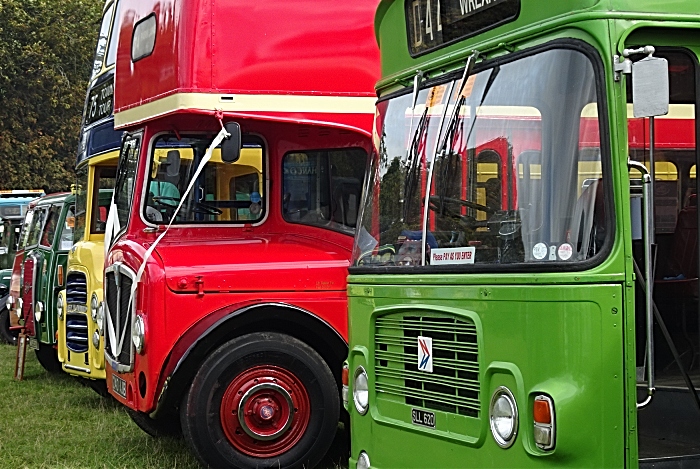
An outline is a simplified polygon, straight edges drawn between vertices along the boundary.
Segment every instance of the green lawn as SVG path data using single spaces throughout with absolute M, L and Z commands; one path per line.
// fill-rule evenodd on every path
M 191 455 L 185 442 L 177 439 L 153 439 L 139 429 L 130 419 L 122 406 L 112 400 L 101 397 L 94 391 L 68 375 L 50 375 L 38 364 L 33 351 L 28 350 L 24 381 L 18 382 L 12 379 L 17 347 L 0 344 L 0 469 L 33 468 L 200 468 Z M 339 467 L 329 460 L 323 467 Z

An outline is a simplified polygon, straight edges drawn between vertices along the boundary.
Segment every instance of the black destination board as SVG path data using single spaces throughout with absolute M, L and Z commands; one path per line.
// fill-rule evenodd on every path
M 409 48 L 412 56 L 419 55 L 460 39 L 464 39 L 489 30 L 503 24 L 517 19 L 520 12 L 521 0 L 405 0 L 405 7 Z
M 91 124 L 111 115 L 113 108 L 114 85 L 113 78 L 110 79 L 90 90 L 86 106 L 85 119 L 84 125 L 86 126 Z

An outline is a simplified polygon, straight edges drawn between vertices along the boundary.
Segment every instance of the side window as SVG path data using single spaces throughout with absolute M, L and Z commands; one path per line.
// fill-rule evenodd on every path
M 55 205 L 50 208 L 48 213 L 44 227 L 42 231 L 40 242 L 41 245 L 47 247 L 52 247 L 54 238 L 56 233 L 57 224 L 60 216 L 60 212 L 62 207 L 61 205 Z
M 25 248 L 27 244 L 32 223 L 34 215 L 34 209 L 30 209 L 27 213 L 24 222 L 22 230 L 20 236 L 20 241 L 18 245 L 17 249 L 20 250 Z
M 90 234 L 103 234 L 105 231 L 109 201 L 104 196 L 100 198 L 100 192 L 106 189 L 113 189 L 116 181 L 116 167 L 95 167 L 95 180 L 93 186 L 91 209 L 91 221 Z
M 68 209 L 66 214 L 64 223 L 61 230 L 60 239 L 59 250 L 69 250 L 73 243 L 73 230 L 75 222 L 75 206 L 71 205 Z
M 28 247 L 37 245 L 39 242 L 43 226 L 46 219 L 47 211 L 45 208 L 37 208 L 35 210 L 31 226 L 29 230 L 27 245 Z
M 364 150 L 356 148 L 312 151 L 301 153 L 287 153 L 283 159 L 283 216 L 286 221 L 322 227 L 353 234 L 357 222 L 360 199 L 367 161 L 367 155 Z

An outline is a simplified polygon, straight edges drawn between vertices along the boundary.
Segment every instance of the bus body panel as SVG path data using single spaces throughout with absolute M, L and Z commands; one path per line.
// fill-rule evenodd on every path
M 438 276 L 427 272 L 401 276 L 356 271 L 349 277 L 350 393 L 348 405 L 353 427 L 351 465 L 356 463 L 360 451 L 367 451 L 373 467 L 444 467 L 473 465 L 477 467 L 638 467 L 658 463 L 648 441 L 639 436 L 641 426 L 653 424 L 654 409 L 641 410 L 637 423 L 637 400 L 644 400 L 646 391 L 641 372 L 645 343 L 639 332 L 645 323 L 635 296 L 643 289 L 634 279 L 632 239 L 630 184 L 631 175 L 626 163 L 628 156 L 640 160 L 649 148 L 649 120 L 631 118 L 631 97 L 626 97 L 625 75 L 617 82 L 611 57 L 626 48 L 653 45 L 661 56 L 663 46 L 689 51 L 697 75 L 698 4 L 694 2 L 615 1 L 570 3 L 546 6 L 523 1 L 518 19 L 481 34 L 411 57 L 403 1 L 382 1 L 374 23 L 381 51 L 383 76 L 377 86 L 380 97 L 409 88 L 418 69 L 434 79 L 446 70 L 459 71 L 474 48 L 492 58 L 558 39 L 580 39 L 595 47 L 603 63 L 607 95 L 601 98 L 609 115 L 610 127 L 585 144 L 604 142 L 610 145 L 612 157 L 610 172 L 614 186 L 615 234 L 612 250 L 601 264 L 591 269 L 574 272 L 519 274 L 500 274 L 490 271 Z M 542 383 L 581 373 L 600 387 L 589 388 L 559 407 L 555 402 L 558 430 L 582 440 L 590 436 L 604 439 L 577 447 L 558 439 L 552 452 L 530 453 L 532 421 L 524 422 L 533 407 L 524 409 L 516 392 L 520 420 L 515 445 L 504 450 L 497 446 L 486 421 L 474 426 L 474 439 L 454 437 L 448 420 L 435 411 L 436 428 L 442 422 L 448 430 L 422 428 L 411 423 L 411 406 L 404 402 L 389 408 L 385 392 L 375 389 L 375 367 L 384 352 L 375 341 L 376 318 L 394 311 L 403 314 L 402 309 L 447 312 L 452 316 L 473 317 L 480 322 L 484 337 L 480 347 L 516 356 L 502 361 L 515 363 L 528 394 Z M 656 161 L 674 161 L 673 151 L 689 152 L 677 168 L 679 209 L 692 211 L 688 201 L 697 179 L 689 167 L 699 160 L 696 145 L 696 103 L 672 94 L 669 115 L 656 117 Z M 529 363 L 537 352 L 555 345 L 560 336 L 588 334 L 604 352 L 597 360 L 576 363 L 568 343 L 533 367 L 520 365 L 522 361 Z M 697 333 L 695 319 L 698 295 L 690 306 L 684 298 L 666 298 L 665 318 L 672 334 Z M 352 402 L 353 373 L 359 364 L 368 368 L 370 409 L 367 415 L 359 416 Z M 592 302 L 597 313 L 585 317 L 618 318 L 610 322 L 582 322 L 565 311 L 570 307 L 586 311 L 579 301 Z M 514 287 L 514 302 L 520 304 L 509 309 L 490 308 L 482 295 L 496 296 Z M 565 413 L 578 406 L 577 397 L 589 400 L 570 415 L 569 429 L 564 431 L 560 409 L 571 406 Z M 481 369 L 481 388 L 488 390 L 481 400 L 482 406 L 488 406 L 493 386 Z M 668 459 L 668 467 L 680 467 L 697 459 L 697 454 Z M 536 298 L 552 300 L 552 309 L 525 306 Z M 655 322 L 655 336 L 664 357 L 670 354 Z M 688 404 L 688 422 L 697 416 L 688 392 L 681 401 Z M 686 366 L 697 366 L 692 346 L 685 352 Z M 658 440 L 673 440 L 672 431 L 659 427 Z M 677 180 L 665 173 L 657 174 L 657 180 Z M 486 369 L 492 359 L 484 355 L 479 362 Z M 602 334 L 601 323 L 618 330 Z M 615 299 L 608 303 L 602 292 L 614 293 Z M 489 329 L 486 325 L 497 317 L 503 321 Z M 549 327 L 538 328 L 543 314 Z M 687 340 L 678 334 L 676 344 L 687 344 Z M 515 378 L 504 385 L 520 388 Z M 671 63 L 671 74 L 682 68 Z M 692 275 L 677 282 L 696 281 Z M 659 256 L 667 256 L 662 245 Z M 600 274 L 610 275 L 607 283 Z
M 377 74 L 378 55 L 371 28 L 373 5 L 368 2 L 332 5 L 314 0 L 293 3 L 276 1 L 254 6 L 239 0 L 219 3 L 203 0 L 153 4 L 134 0 L 122 1 L 122 18 L 119 53 L 117 61 L 115 114 L 175 93 L 213 93 L 219 95 L 251 94 L 261 95 L 253 106 L 261 107 L 265 95 L 370 96 Z M 134 26 L 151 14 L 155 15 L 157 27 L 155 45 L 151 54 L 132 64 L 130 55 Z M 237 101 L 235 96 L 220 99 L 220 107 Z M 272 112 L 284 111 L 278 104 L 263 104 Z M 135 82 L 141 83 L 139 87 L 129 86 Z

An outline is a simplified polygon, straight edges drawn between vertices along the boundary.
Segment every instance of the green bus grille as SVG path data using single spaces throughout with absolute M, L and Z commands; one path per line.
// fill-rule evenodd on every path
M 480 410 L 479 384 L 478 338 L 475 325 L 471 321 L 444 316 L 426 315 L 391 315 L 377 318 L 375 326 L 375 376 L 377 393 L 384 393 L 403 398 L 408 405 L 478 418 Z M 418 336 L 432 337 L 433 353 L 433 373 L 418 370 Z

